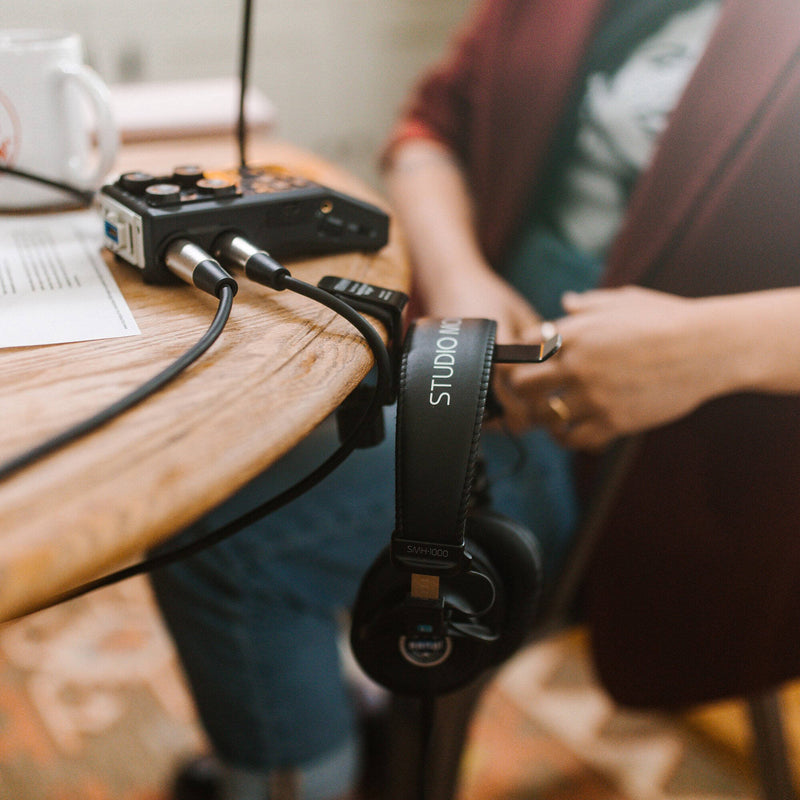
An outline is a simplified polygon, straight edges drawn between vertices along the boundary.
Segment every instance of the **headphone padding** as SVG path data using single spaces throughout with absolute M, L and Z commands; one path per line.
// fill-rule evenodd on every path
M 474 569 L 486 575 L 495 587 L 495 605 L 485 621 L 498 635 L 497 640 L 489 643 L 460 638 L 453 638 L 453 651 L 446 661 L 434 667 L 422 668 L 412 665 L 402 658 L 398 644 L 402 631 L 403 605 L 409 589 L 409 573 L 392 565 L 389 547 L 385 548 L 364 576 L 352 613 L 351 644 L 356 659 L 371 678 L 397 694 L 444 694 L 465 686 L 486 669 L 503 661 L 519 647 L 535 623 L 541 571 L 539 549 L 534 536 L 527 528 L 501 515 L 491 512 L 482 512 L 467 517 L 466 548 L 472 557 Z M 447 578 L 442 578 L 443 588 L 447 585 Z M 397 620 L 390 616 L 397 609 Z
M 509 657 L 520 645 L 533 628 L 538 611 L 542 580 L 541 554 L 537 539 L 527 527 L 499 513 L 487 510 L 474 513 L 467 518 L 466 537 L 468 550 L 480 549 L 491 563 L 499 578 L 505 604 L 501 635 L 493 648 L 493 663 L 497 664 Z

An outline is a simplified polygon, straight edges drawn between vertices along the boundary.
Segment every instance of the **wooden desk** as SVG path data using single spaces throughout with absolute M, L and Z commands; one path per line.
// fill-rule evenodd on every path
M 169 387 L 102 429 L 0 484 L 0 622 L 11 618 L 64 591 L 133 559 L 221 502 L 292 447 L 343 400 L 371 367 L 372 355 L 358 333 L 328 309 L 289 292 L 275 292 L 242 279 L 228 325 L 216 345 Z M 108 263 L 142 331 L 141 337 L 1 350 L 2 388 L 0 392 L 0 462 L 11 457 L 117 399 L 168 364 L 206 331 L 216 309 L 216 300 L 187 286 L 156 287 L 143 284 L 136 271 L 107 257 Z M 294 276 L 313 283 L 326 274 L 342 275 L 407 291 L 408 269 L 404 250 L 393 227 L 389 245 L 376 254 L 352 253 L 288 264 Z M 122 153 L 118 170 L 170 171 L 178 163 L 197 163 L 207 168 L 233 166 L 238 161 L 232 136 L 230 141 L 198 140 L 128 146 Z M 320 160 L 281 142 L 252 141 L 248 153 L 250 162 L 280 163 L 310 178 L 379 204 L 380 200 L 356 180 Z

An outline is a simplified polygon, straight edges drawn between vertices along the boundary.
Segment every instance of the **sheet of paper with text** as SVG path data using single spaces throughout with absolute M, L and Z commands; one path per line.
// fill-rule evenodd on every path
M 102 242 L 101 224 L 95 211 L 24 216 L 0 216 L 0 347 L 13 347 L 81 341 L 138 335 L 140 331 L 127 304 L 100 253 Z

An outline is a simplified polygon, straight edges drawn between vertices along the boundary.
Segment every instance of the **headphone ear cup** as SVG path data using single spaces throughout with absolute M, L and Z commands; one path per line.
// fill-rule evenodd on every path
M 494 600 L 487 612 L 475 615 L 486 638 L 482 639 L 466 635 L 448 635 L 443 646 L 446 656 L 438 663 L 422 666 L 404 657 L 401 643 L 414 612 L 409 597 L 410 574 L 392 565 L 389 548 L 383 551 L 364 577 L 352 611 L 351 644 L 354 656 L 368 676 L 394 693 L 415 695 L 448 693 L 468 684 L 493 665 L 500 663 L 518 648 L 535 621 L 541 574 L 539 551 L 534 537 L 527 529 L 509 519 L 493 513 L 483 512 L 467 518 L 466 548 L 472 557 L 471 573 L 440 577 L 441 594 L 459 605 L 475 606 L 475 611 L 483 611 L 487 581 L 493 590 Z M 476 573 L 483 577 L 474 582 Z
M 492 647 L 492 664 L 500 664 L 516 650 L 531 631 L 537 618 L 542 582 L 542 564 L 539 544 L 533 533 L 525 526 L 496 512 L 487 510 L 474 513 L 467 518 L 466 533 L 467 548 L 470 552 L 481 550 L 498 575 L 497 586 L 503 590 L 498 592 L 497 604 L 503 603 L 497 610 L 501 618 L 498 623 L 500 635 Z
M 402 695 L 436 695 L 448 693 L 466 685 L 492 664 L 492 643 L 457 634 L 439 638 L 443 657 L 440 662 L 424 665 L 413 663 L 404 655 L 401 643 L 414 616 L 413 605 L 409 598 L 410 573 L 392 565 L 389 548 L 386 548 L 364 576 L 352 612 L 350 642 L 354 657 L 368 676 L 394 693 Z M 443 593 L 453 592 L 469 600 L 469 586 L 465 593 L 459 583 L 459 576 L 439 579 Z M 497 577 L 492 569 L 473 554 L 473 563 L 494 585 Z

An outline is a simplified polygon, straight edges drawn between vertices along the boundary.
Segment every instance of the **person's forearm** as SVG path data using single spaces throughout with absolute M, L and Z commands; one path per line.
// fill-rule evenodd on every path
M 385 177 L 392 206 L 406 235 L 414 270 L 414 282 L 422 314 L 441 317 L 454 316 L 491 319 L 497 321 L 497 340 L 502 343 L 539 341 L 541 333 L 540 318 L 529 302 L 504 280 L 484 258 L 475 230 L 469 191 L 458 164 L 446 148 L 430 140 L 414 139 L 400 145 L 393 154 Z M 511 425 L 524 417 L 524 409 L 501 386 L 495 385 L 495 392 Z
M 700 349 L 708 346 L 712 355 L 708 365 L 712 380 L 718 383 L 719 394 L 741 391 L 752 391 L 774 393 L 800 393 L 800 287 L 767 290 L 745 294 L 706 298 L 695 301 L 699 320 L 696 346 Z
M 407 238 L 412 259 L 415 265 L 415 281 L 423 297 L 431 297 L 454 282 L 468 280 L 477 273 L 491 271 L 481 252 L 473 227 L 473 214 L 468 190 L 458 164 L 445 147 L 431 140 L 417 139 L 399 145 L 385 174 L 385 179 L 390 201 Z

